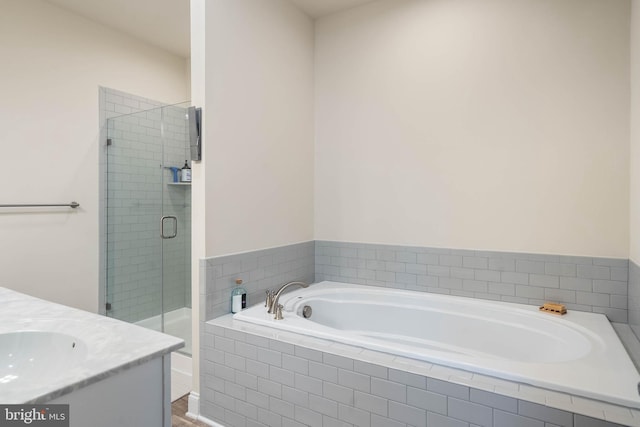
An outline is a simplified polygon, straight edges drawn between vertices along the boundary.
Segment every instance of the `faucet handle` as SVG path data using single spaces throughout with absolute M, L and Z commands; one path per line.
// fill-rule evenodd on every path
M 274 319 L 277 320 L 283 320 L 282 309 L 283 311 L 283 306 L 282 304 L 278 304 L 276 309 L 275 311 L 275 315 Z
M 268 307 L 267 313 L 271 314 L 275 313 L 276 308 L 275 305 L 276 297 L 276 293 L 273 291 L 269 290 L 269 292 L 267 295 L 266 299 L 266 303 L 267 309 Z
M 270 309 L 272 304 L 274 295 L 275 295 L 273 291 L 269 289 L 265 290 L 266 294 L 265 307 L 267 307 Z

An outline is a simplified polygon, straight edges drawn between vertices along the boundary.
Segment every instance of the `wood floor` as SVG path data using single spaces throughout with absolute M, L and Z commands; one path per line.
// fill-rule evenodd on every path
M 172 427 L 209 427 L 208 425 L 198 421 L 192 419 L 186 416 L 186 414 L 188 407 L 188 395 L 186 395 L 172 403 Z

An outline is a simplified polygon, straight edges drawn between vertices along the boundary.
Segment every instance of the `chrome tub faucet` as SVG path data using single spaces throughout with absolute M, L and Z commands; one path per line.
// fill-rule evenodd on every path
M 274 319 L 277 320 L 283 320 L 282 311 L 283 306 L 279 302 L 279 298 L 283 291 L 292 286 L 299 286 L 303 288 L 308 288 L 309 284 L 299 281 L 293 281 L 287 283 L 283 285 L 275 292 L 268 290 L 266 291 L 267 295 L 266 299 L 265 304 L 268 308 L 268 313 L 275 314 Z

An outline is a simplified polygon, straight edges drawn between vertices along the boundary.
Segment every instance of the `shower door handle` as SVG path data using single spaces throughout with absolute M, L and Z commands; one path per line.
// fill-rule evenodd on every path
M 178 221 L 176 216 L 162 216 L 160 223 L 160 234 L 162 239 L 171 239 L 176 237 L 177 235 L 177 225 Z M 173 233 L 170 235 L 165 235 L 164 232 L 164 228 L 165 220 L 167 220 L 168 219 L 172 219 L 173 221 Z

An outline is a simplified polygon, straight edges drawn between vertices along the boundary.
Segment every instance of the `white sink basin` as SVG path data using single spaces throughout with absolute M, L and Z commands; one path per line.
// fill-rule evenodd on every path
M 18 331 L 9 333 L 0 334 L 0 388 L 4 385 L 10 383 L 15 386 L 19 387 L 35 383 L 42 383 L 51 378 L 58 377 L 63 372 L 76 366 L 87 357 L 87 346 L 83 341 L 66 334 L 55 332 L 31 331 Z

